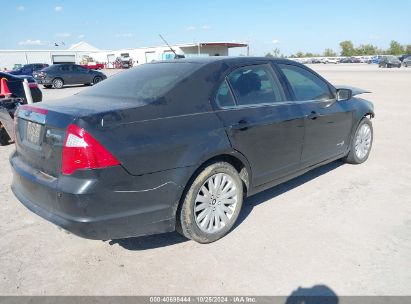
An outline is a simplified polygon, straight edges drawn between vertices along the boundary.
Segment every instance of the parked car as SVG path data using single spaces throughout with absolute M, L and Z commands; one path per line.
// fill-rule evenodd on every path
M 322 63 L 323 63 L 323 60 L 321 58 L 315 57 L 311 59 L 311 63 L 315 64 Z
M 42 93 L 37 84 L 34 78 L 30 76 L 26 76 L 12 75 L 10 73 L 6 73 L 0 72 L 0 79 L 5 78 L 7 82 L 7 85 L 14 98 L 22 98 L 26 104 L 27 103 L 25 94 L 23 86 L 23 82 L 25 78 L 27 79 L 32 96 L 34 102 L 40 102 L 42 99 Z
M 378 55 L 371 57 L 367 63 L 370 64 L 379 64 L 381 59 L 384 56 Z
M 228 233 L 237 220 L 245 197 L 259 192 L 302 174 L 314 168 L 339 159 L 356 164 L 365 162 L 370 154 L 373 138 L 371 119 L 374 115 L 373 104 L 355 96 L 366 91 L 344 87 L 335 87 L 311 69 L 292 60 L 245 57 L 210 57 L 184 59 L 144 64 L 116 75 L 98 85 L 58 102 L 47 101 L 40 104 L 20 107 L 16 124 L 16 151 L 10 158 L 13 174 L 12 190 L 18 199 L 29 209 L 48 220 L 80 236 L 93 239 L 113 239 L 173 231 L 177 229 L 183 235 L 201 243 L 213 242 Z
M 335 58 L 324 58 L 323 61 L 324 64 L 338 64 L 339 62 L 339 60 Z
M 408 67 L 411 66 L 411 56 L 406 58 L 405 58 L 402 63 L 404 67 Z
M 38 71 L 45 68 L 49 66 L 48 64 L 36 63 L 34 64 L 26 64 L 21 67 L 8 72 L 13 75 L 26 75 L 33 76 L 33 72 Z
M 390 68 L 395 67 L 400 68 L 402 63 L 401 62 L 397 57 L 393 56 L 389 55 L 391 56 L 382 56 L 382 57 L 379 63 L 379 67 L 382 68 L 380 67 Z
M 18 70 L 18 69 L 22 68 L 23 65 L 21 64 L 14 64 L 13 69 L 12 67 L 13 72 L 14 70 Z
M 401 58 L 399 58 L 401 62 L 405 61 L 403 60 L 409 57 L 411 57 L 411 54 L 405 54 L 401 56 L 399 57 Z
M 64 85 L 85 84 L 85 85 L 96 84 L 107 78 L 105 74 L 101 72 L 87 69 L 79 65 L 73 64 L 56 64 L 37 72 L 34 72 L 33 75 L 36 81 L 41 84 L 46 88 L 50 88 L 61 89 Z
M 356 58 L 350 57 L 347 57 L 340 59 L 340 63 L 356 63 L 358 62 L 354 59 Z
M 86 64 L 81 64 L 81 66 L 88 69 L 99 70 L 104 69 L 104 64 L 100 63 L 93 62 L 89 62 Z

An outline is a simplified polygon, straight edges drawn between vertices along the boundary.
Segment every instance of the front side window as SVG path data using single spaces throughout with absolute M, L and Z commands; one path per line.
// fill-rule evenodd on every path
M 293 65 L 280 64 L 278 65 L 284 74 L 288 81 L 293 91 L 297 101 L 320 100 L 327 100 L 335 98 L 330 89 L 328 84 L 314 74 L 307 70 Z
M 270 66 L 267 64 L 259 65 L 243 67 L 236 70 L 229 74 L 227 78 L 233 90 L 238 105 L 244 105 L 261 104 L 277 102 L 285 100 L 284 94 L 281 85 L 273 73 Z
M 80 66 L 74 65 L 72 67 L 73 71 L 84 72 L 86 71 L 86 68 Z

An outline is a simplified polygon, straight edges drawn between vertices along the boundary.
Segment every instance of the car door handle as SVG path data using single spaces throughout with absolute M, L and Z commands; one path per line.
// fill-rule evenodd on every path
M 237 130 L 244 131 L 251 127 L 251 125 L 248 121 L 241 119 L 238 123 L 231 126 L 232 129 Z
M 318 117 L 318 115 L 316 111 L 311 111 L 311 113 L 305 117 L 309 118 L 307 119 L 316 120 Z

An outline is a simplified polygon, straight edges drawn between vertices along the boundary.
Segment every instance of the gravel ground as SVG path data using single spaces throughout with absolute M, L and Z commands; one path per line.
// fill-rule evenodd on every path
M 349 65 L 312 65 L 314 69 L 335 84 L 353 85 L 373 92 L 364 96 L 374 102 L 376 110 L 374 122 L 375 140 L 370 158 L 365 164 L 356 166 L 336 162 L 315 170 L 284 184 L 247 199 L 238 226 L 227 236 L 214 244 L 202 245 L 186 240 L 175 233 L 106 242 L 82 239 L 67 233 L 30 212 L 17 201 L 10 191 L 11 174 L 7 158 L 14 147 L 0 147 L 0 295 L 151 295 L 155 294 L 194 295 L 238 294 L 261 295 L 288 295 L 299 287 L 310 289 L 316 285 L 323 285 L 340 295 L 411 295 L 411 164 L 409 160 L 411 153 L 411 139 L 409 123 L 411 112 L 411 99 L 409 93 L 411 81 L 411 69 L 379 69 L 373 65 Z M 84 87 L 74 87 L 61 90 L 44 90 L 44 101 L 71 95 Z

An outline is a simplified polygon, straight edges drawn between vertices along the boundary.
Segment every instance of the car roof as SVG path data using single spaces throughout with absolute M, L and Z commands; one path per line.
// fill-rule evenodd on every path
M 196 63 L 201 64 L 216 63 L 216 62 L 220 63 L 224 63 L 224 62 L 232 64 L 250 63 L 254 62 L 269 61 L 286 63 L 291 63 L 295 64 L 296 62 L 291 60 L 280 58 L 257 57 L 243 56 L 239 56 L 235 57 L 231 56 L 207 56 L 203 57 L 197 57 L 181 58 L 172 60 L 158 61 L 152 62 L 153 64 L 162 63 Z

